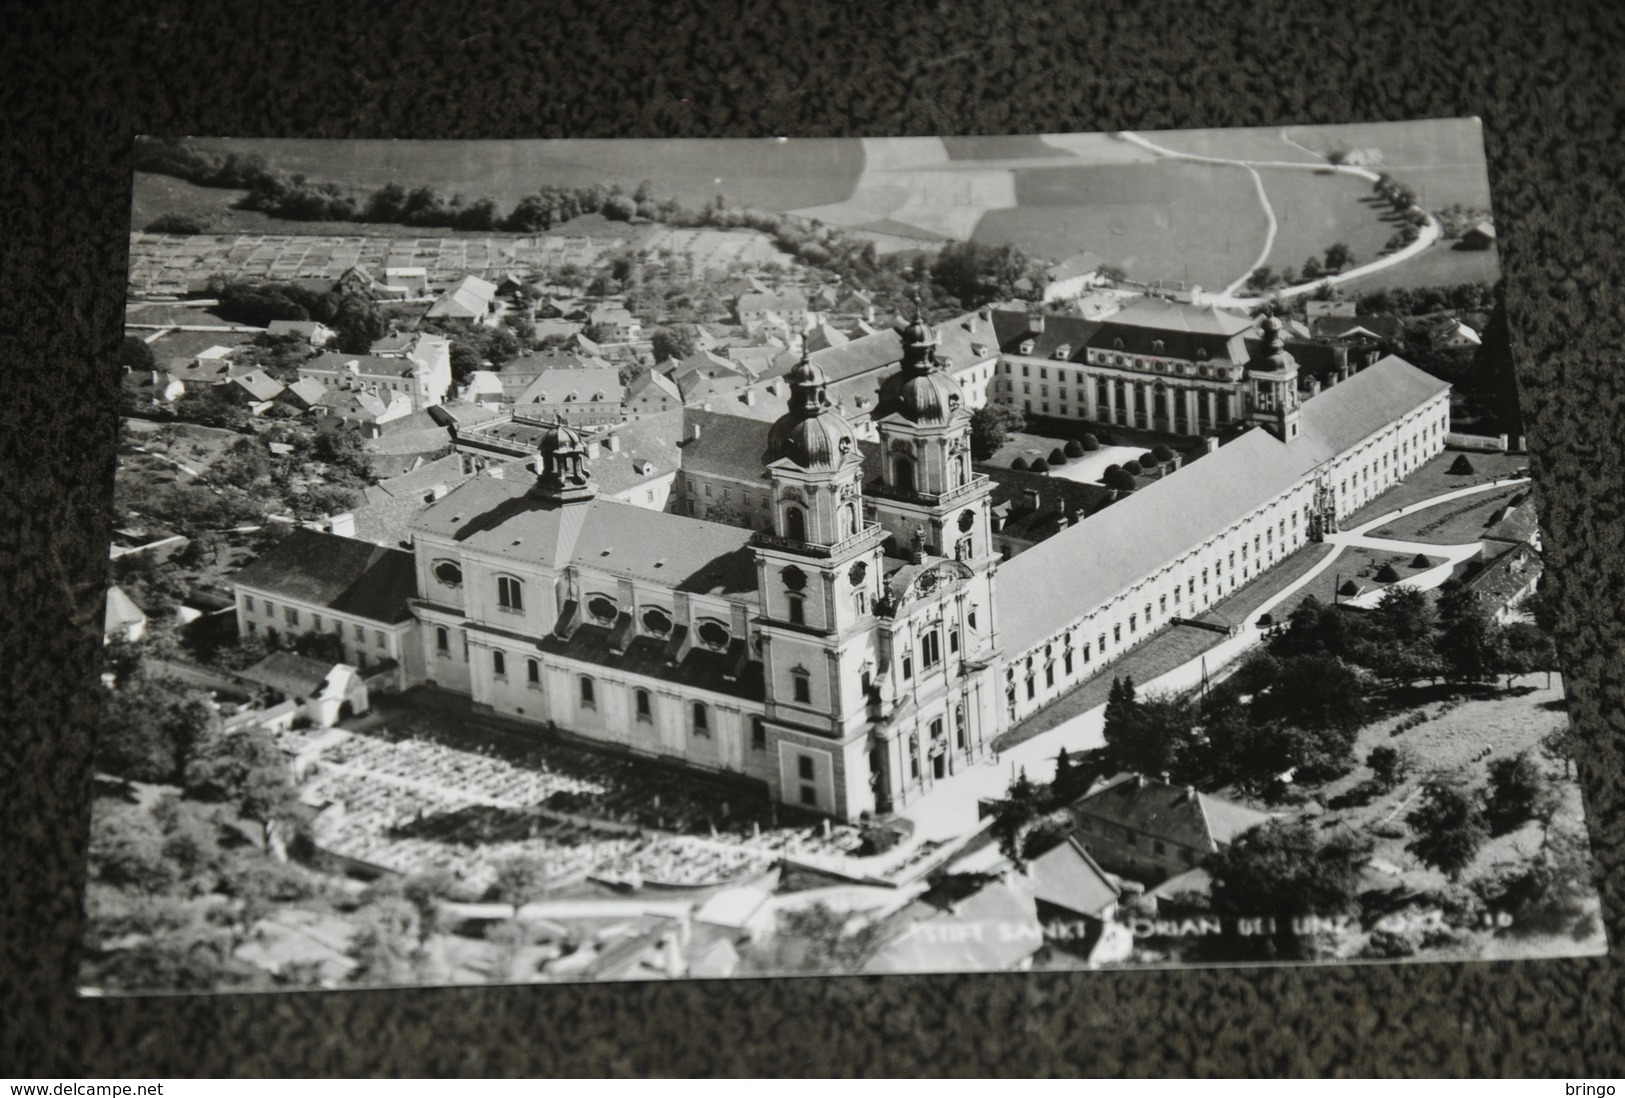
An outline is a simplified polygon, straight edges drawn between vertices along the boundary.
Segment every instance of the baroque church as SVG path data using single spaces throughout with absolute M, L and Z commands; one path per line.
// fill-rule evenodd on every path
M 787 375 L 788 405 L 738 464 L 754 480 L 771 519 L 755 530 L 639 506 L 598 492 L 585 439 L 561 423 L 544 432 L 533 478 L 477 476 L 427 504 L 410 523 L 410 551 L 300 530 L 236 577 L 240 629 L 354 632 L 357 660 L 389 658 L 398 688 L 428 683 L 469 697 L 477 710 L 690 766 L 760 779 L 776 800 L 845 819 L 902 809 L 987 753 L 993 740 L 1170 623 L 1205 612 L 1438 453 L 1448 430 L 1448 386 L 1393 356 L 1317 382 L 1304 378 L 1275 321 L 1248 347 L 1239 326 L 1196 341 L 1173 334 L 1213 319 L 1189 315 L 1145 317 L 1164 329 L 1144 337 L 1160 358 L 1130 362 L 1125 328 L 1063 335 L 1078 347 L 1058 353 L 1015 318 L 1000 349 L 1002 376 L 1016 378 L 1080 361 L 1092 375 L 1074 387 L 1116 417 L 1118 388 L 1188 378 L 1187 395 L 1166 403 L 1166 418 L 1193 407 L 1186 427 L 1229 419 L 1241 435 L 1005 561 L 994 543 L 991 479 L 973 469 L 967 395 L 939 354 L 939 335 L 918 317 L 901 331 L 901 361 L 879 388 L 864 440 L 829 399 L 827 374 L 808 353 Z M 1196 391 L 1210 378 L 1228 390 L 1223 402 Z M 1169 357 L 1194 342 L 1189 361 Z
M 762 779 L 776 799 L 845 818 L 896 809 L 976 758 L 997 732 L 996 638 L 988 479 L 971 469 L 969 407 L 937 358 L 935 333 L 918 319 L 904 331 L 902 367 L 884 384 L 874 417 L 884 456 L 881 478 L 865 484 L 856 432 L 828 403 L 823 370 L 805 358 L 788 374 L 789 408 L 772 426 L 761 462 L 772 499 L 773 529 L 755 532 L 599 498 L 580 435 L 563 424 L 546 433 L 535 483 L 477 477 L 422 510 L 412 527 L 424 681 L 471 696 L 475 705 L 644 753 Z M 887 538 L 904 555 L 886 557 Z

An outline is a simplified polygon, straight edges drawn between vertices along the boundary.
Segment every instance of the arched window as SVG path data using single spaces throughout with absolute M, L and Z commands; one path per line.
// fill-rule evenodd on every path
M 652 721 L 652 701 L 649 691 L 641 688 L 634 691 L 635 711 L 636 720 L 647 722 Z
M 898 489 L 911 492 L 915 490 L 915 465 L 913 459 L 905 455 L 897 455 L 893 457 L 894 484 Z
M 449 631 L 445 626 L 436 627 L 436 648 L 437 652 L 443 655 L 448 655 L 450 651 L 449 642 Z
M 588 676 L 580 676 L 579 681 L 579 692 L 580 702 L 583 708 L 595 708 L 596 704 L 595 697 L 595 687 L 594 680 Z
M 708 707 L 703 702 L 693 702 L 692 707 L 692 723 L 694 735 L 709 736 L 710 732 Z
M 522 581 L 516 578 L 508 576 L 497 576 L 498 604 L 501 609 L 522 613 L 523 607 Z
M 492 665 L 494 675 L 498 677 L 506 677 L 505 656 L 503 652 L 499 651 L 492 651 Z
M 858 529 L 858 517 L 856 505 L 850 502 L 843 506 L 842 538 L 848 537 L 856 533 Z
M 799 506 L 788 506 L 785 511 L 785 527 L 784 536 L 792 540 L 806 541 L 806 518 L 805 513 Z
M 539 661 L 533 658 L 528 658 L 526 662 L 527 666 L 527 683 L 540 685 L 540 666 Z

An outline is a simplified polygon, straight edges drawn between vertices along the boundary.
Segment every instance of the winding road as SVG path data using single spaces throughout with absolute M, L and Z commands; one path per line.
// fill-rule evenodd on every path
M 1356 267 L 1312 281 L 1274 290 L 1266 295 L 1245 296 L 1237 294 L 1267 258 L 1275 240 L 1278 223 L 1257 168 L 1348 174 L 1374 184 L 1379 178 L 1379 174 L 1361 166 L 1302 162 L 1222 158 L 1178 151 L 1155 143 L 1138 134 L 1124 131 L 1121 135 L 1123 139 L 1161 157 L 1200 163 L 1240 167 L 1252 174 L 1268 224 L 1265 244 L 1254 264 L 1222 291 L 1202 295 L 1203 303 L 1224 307 L 1250 308 L 1271 299 L 1296 297 L 1315 292 L 1326 286 L 1334 286 L 1396 266 L 1419 255 L 1439 239 L 1443 229 L 1431 213 L 1421 211 L 1427 220 L 1419 231 L 1417 239 L 1403 248 Z

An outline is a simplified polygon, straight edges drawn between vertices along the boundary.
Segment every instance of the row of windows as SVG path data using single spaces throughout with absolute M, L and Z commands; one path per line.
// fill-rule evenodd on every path
M 269 599 L 256 600 L 254 596 L 244 595 L 243 602 L 244 614 L 253 615 L 262 607 L 264 616 L 274 622 L 277 618 L 278 605 Z M 309 631 L 318 633 L 326 631 L 330 623 L 333 634 L 343 636 L 345 624 L 341 619 L 325 619 L 321 613 L 308 612 Z M 297 629 L 302 627 L 308 613 L 295 606 L 281 604 L 281 619 L 284 625 Z M 352 638 L 358 643 L 366 643 L 368 629 L 360 623 L 351 623 Z M 388 649 L 388 639 L 383 630 L 371 630 L 375 646 L 380 649 Z M 256 631 L 250 622 L 250 631 Z

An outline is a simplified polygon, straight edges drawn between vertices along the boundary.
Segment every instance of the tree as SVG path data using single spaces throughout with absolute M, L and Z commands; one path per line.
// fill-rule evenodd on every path
M 693 330 L 686 326 L 656 328 L 651 338 L 653 356 L 656 362 L 662 362 L 669 358 L 683 360 L 695 353 L 696 347 Z
M 104 691 L 94 750 L 95 765 L 99 771 L 136 781 L 166 783 L 175 781 L 188 762 L 198 741 L 212 732 L 219 719 L 203 695 L 172 680 L 140 674 L 121 683 L 118 688 Z
M 1367 757 L 1366 763 L 1372 774 L 1372 779 L 1379 790 L 1386 791 L 1393 789 L 1402 781 L 1409 771 L 1411 764 L 1409 754 L 1389 745 L 1380 745 L 1373 748 Z
M 1307 281 L 1314 281 L 1324 276 L 1325 272 L 1318 258 L 1312 256 L 1305 261 L 1302 268 L 1302 278 Z
M 383 897 L 362 907 L 355 915 L 356 926 L 346 952 L 356 965 L 348 977 L 353 983 L 397 984 L 411 981 L 419 936 L 416 909 L 402 897 Z
M 478 351 L 466 343 L 453 341 L 450 348 L 450 362 L 454 385 L 462 386 L 466 385 L 474 372 L 482 368 L 483 361 Z
M 886 923 L 878 920 L 870 921 L 833 908 L 821 901 L 809 906 L 780 911 L 777 918 L 776 941 L 772 966 L 775 971 L 826 974 L 860 972 L 884 943 L 888 928 Z
M 217 732 L 203 738 L 184 772 L 186 794 L 194 799 L 234 802 L 242 816 L 261 823 L 268 849 L 273 848 L 277 826 L 292 817 L 297 805 L 297 792 L 284 755 L 269 732 L 256 728 L 246 728 L 228 734 Z
M 1369 843 L 1349 832 L 1338 832 L 1321 842 L 1313 823 L 1300 819 L 1288 822 L 1273 819 L 1241 834 L 1226 848 L 1208 857 L 1205 865 L 1212 878 L 1212 907 L 1219 914 L 1241 917 L 1272 915 L 1278 919 L 1309 915 L 1333 915 L 1352 912 L 1356 908 L 1362 872 L 1371 850 Z
M 1134 492 L 1139 485 L 1133 474 L 1120 467 L 1106 471 L 1102 481 L 1105 487 L 1122 492 Z
M 1512 935 L 1569 933 L 1579 937 L 1595 926 L 1593 875 L 1584 840 L 1578 836 L 1556 831 L 1548 833 L 1537 855 L 1529 865 L 1475 882 L 1474 887 L 1487 905 L 1513 916 Z
M 1493 622 L 1478 593 L 1453 577 L 1440 586 L 1437 595 L 1438 631 L 1437 647 L 1448 677 L 1457 682 L 1479 682 L 1492 680 L 1501 661 Z
M 127 336 L 124 340 L 121 355 L 121 365 L 140 371 L 149 371 L 156 368 L 156 359 L 150 345 L 144 340 L 135 336 Z
M 1012 431 L 1020 431 L 1026 426 L 1024 413 L 1013 405 L 995 401 L 987 404 L 973 412 L 971 417 L 970 436 L 973 458 L 982 461 L 988 460 L 1004 443 Z
M 1453 880 L 1459 879 L 1461 872 L 1471 864 L 1489 833 L 1485 818 L 1476 798 L 1454 786 L 1435 781 L 1425 785 L 1420 804 L 1407 815 L 1406 821 L 1416 834 L 1406 848 L 1425 863 L 1445 873 Z
M 504 858 L 496 867 L 496 873 L 492 888 L 496 895 L 501 901 L 512 905 L 516 919 L 522 906 L 543 893 L 549 884 L 549 875 L 543 863 L 534 857 L 517 854 Z
M 1326 248 L 1325 259 L 1326 269 L 1335 273 L 1353 265 L 1355 261 L 1354 253 L 1345 242 L 1338 242 Z
M 1489 764 L 1489 779 L 1485 801 L 1485 816 L 1493 834 L 1503 834 L 1516 829 L 1529 820 L 1545 816 L 1555 804 L 1555 798 L 1540 768 L 1526 751 L 1514 757 L 1506 757 L 1494 760 Z
M 1509 689 L 1513 676 L 1542 671 L 1546 672 L 1549 686 L 1551 673 L 1557 669 L 1557 653 L 1552 638 L 1534 624 L 1519 621 L 1510 623 L 1500 629 L 1497 650 L 1499 661 L 1497 671 L 1507 676 Z

